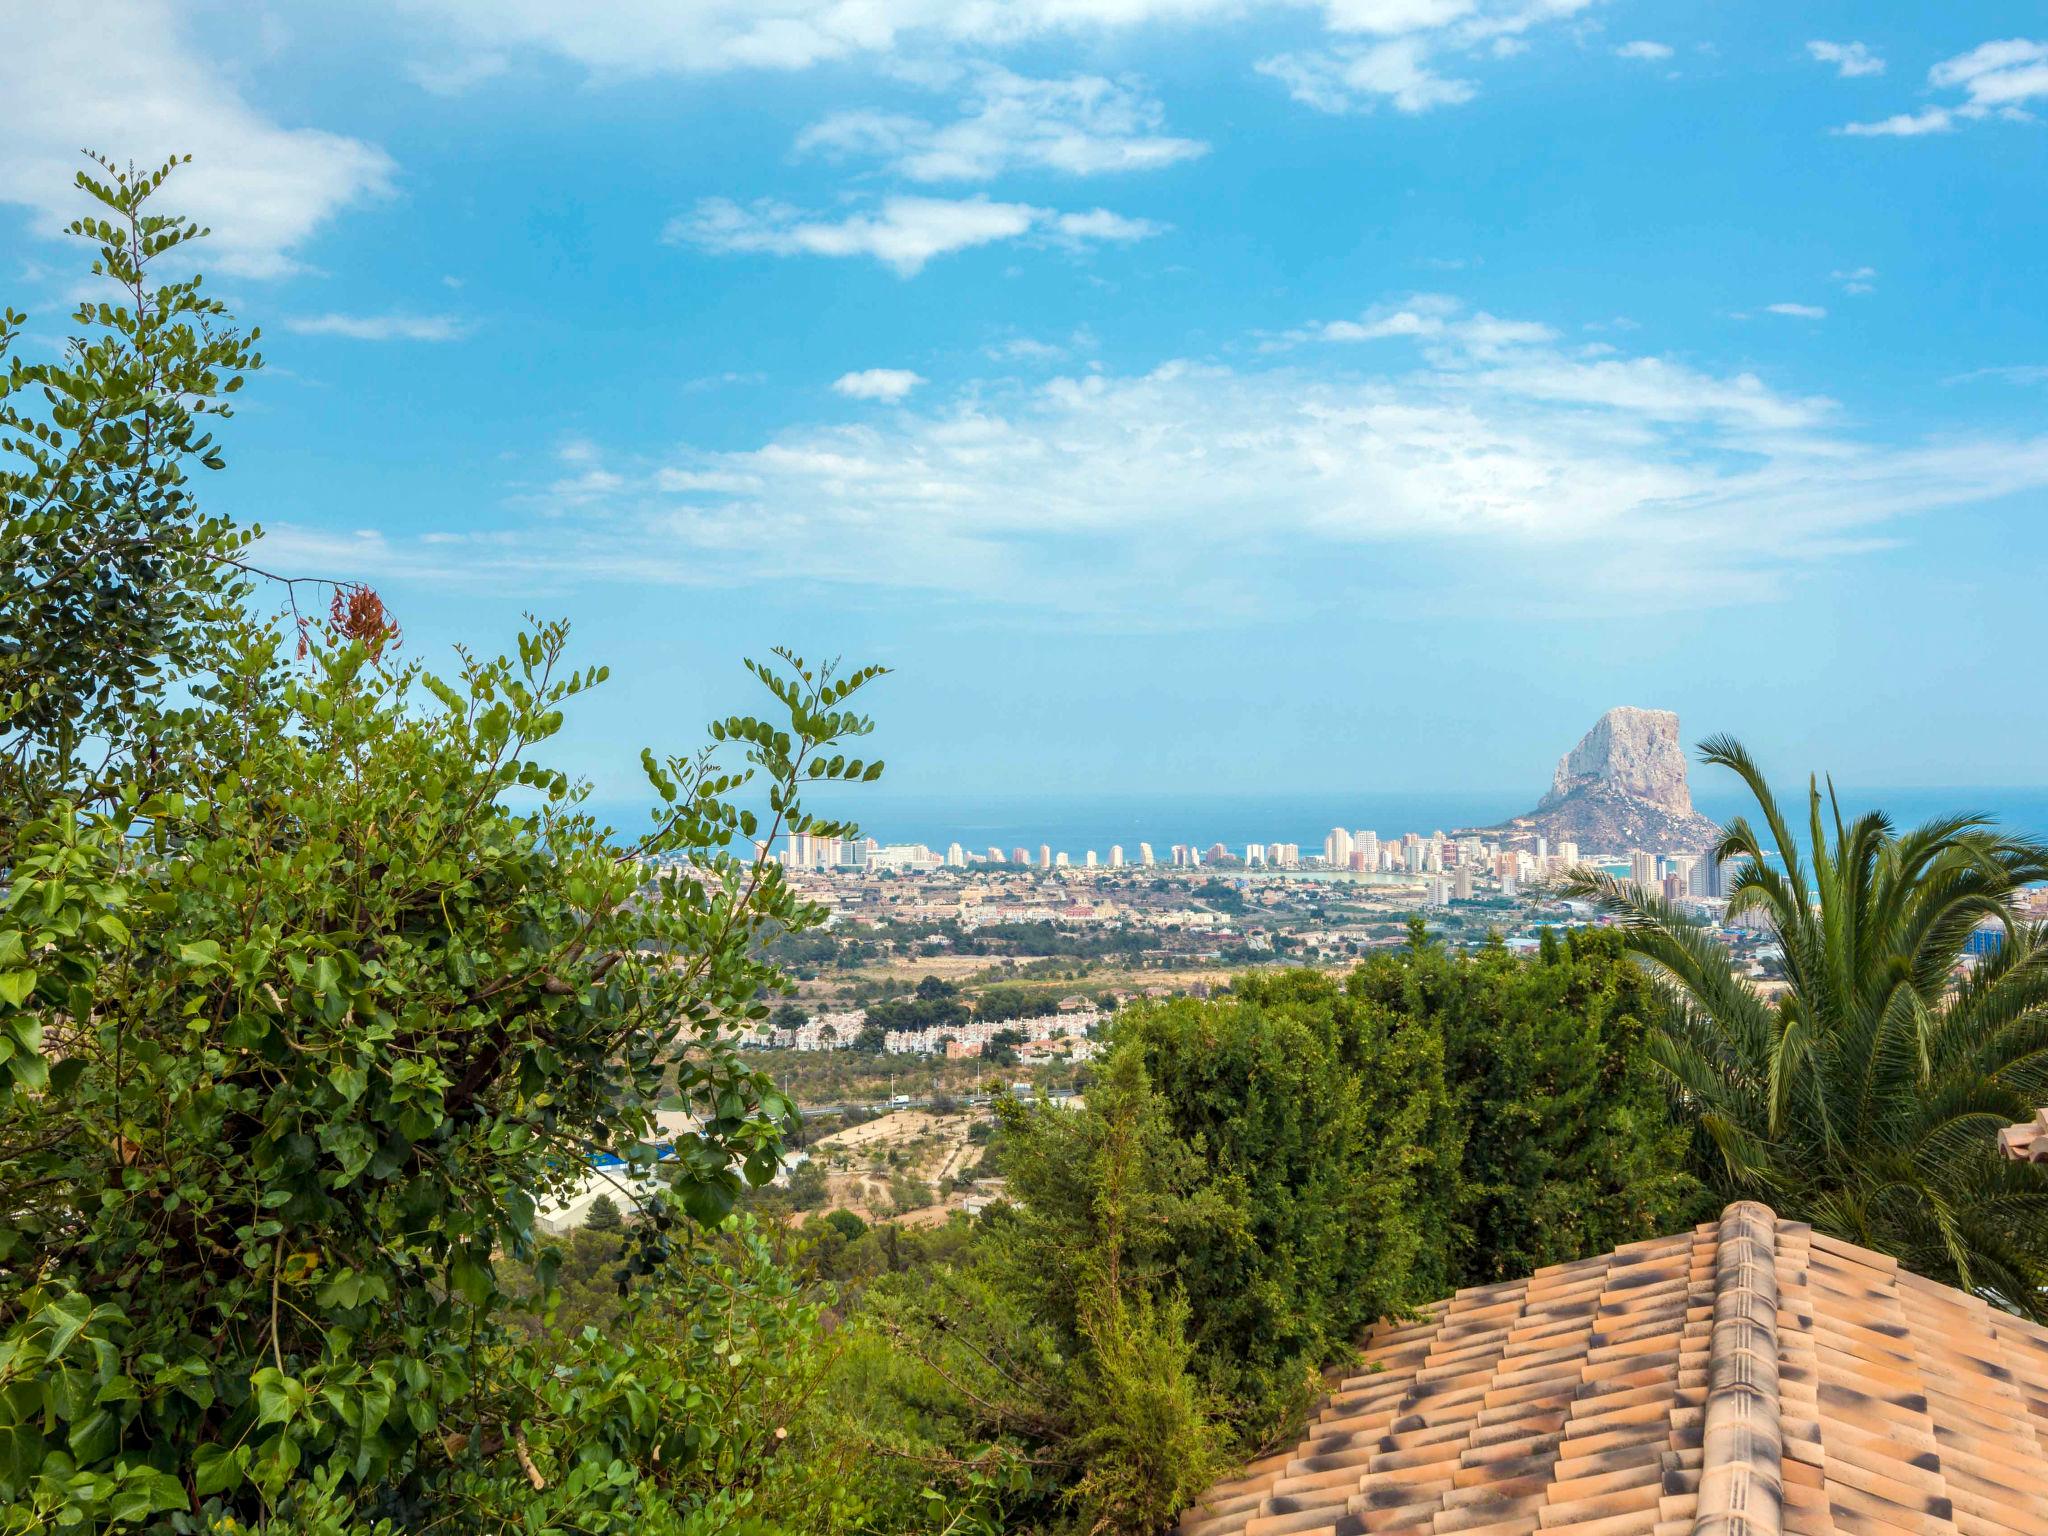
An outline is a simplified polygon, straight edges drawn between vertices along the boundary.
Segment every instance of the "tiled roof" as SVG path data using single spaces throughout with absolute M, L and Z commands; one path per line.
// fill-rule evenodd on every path
M 2024 1162 L 2048 1162 L 2048 1107 L 2037 1111 L 2034 1120 L 2001 1129 L 1998 1140 L 2001 1153 L 2009 1159 Z
M 2048 1536 L 2048 1331 L 1900 1268 L 1894 1260 L 1842 1242 L 1748 1202 L 1729 1206 L 1718 1222 L 1433 1303 L 1418 1320 L 1376 1326 L 1365 1343 L 1366 1371 L 1340 1382 L 1304 1441 L 1215 1489 L 1179 1523 L 1180 1536 L 1532 1536 Z

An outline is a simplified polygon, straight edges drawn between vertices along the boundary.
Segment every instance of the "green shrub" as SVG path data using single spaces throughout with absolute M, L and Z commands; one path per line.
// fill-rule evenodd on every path
M 162 174 L 91 187 L 108 213 L 80 226 L 131 300 L 78 312 L 85 334 L 60 362 L 0 375 L 9 436 L 0 568 L 33 583 L 80 565 L 119 585 L 124 536 L 157 541 L 170 588 L 133 593 L 157 618 L 117 634 L 98 683 L 52 653 L 80 641 L 60 611 L 26 608 L 0 709 L 0 869 L 0 1432 L 0 1531 L 254 1524 L 313 1530 L 344 1517 L 436 1525 L 527 1481 L 517 1450 L 537 1390 L 561 1424 L 613 1423 L 611 1402 L 572 1396 L 627 1367 L 593 1356 L 558 1393 L 507 1312 L 494 1260 L 534 1253 L 536 1202 L 572 1188 L 593 1151 L 646 1163 L 658 1105 L 694 1111 L 699 1129 L 678 1141 L 673 1195 L 647 1204 L 622 1263 L 641 1278 L 671 1275 L 678 1233 L 725 1217 L 743 1186 L 772 1176 L 790 1103 L 736 1048 L 787 982 L 759 956 L 768 937 L 822 921 L 749 841 L 788 829 L 842 835 L 802 807 L 804 785 L 878 775 L 837 748 L 869 728 L 844 702 L 876 672 L 755 666 L 778 718 L 717 721 L 704 752 L 643 762 L 657 805 L 642 836 L 621 840 L 583 808 L 587 790 L 536 756 L 603 669 L 569 670 L 565 626 L 521 635 L 516 659 L 460 655 L 452 679 L 398 660 L 395 627 L 372 593 L 338 591 L 329 622 L 291 630 L 250 621 L 207 572 L 231 569 L 247 539 L 191 506 L 183 465 L 220 460 L 193 412 L 228 395 L 255 359 L 196 283 L 154 288 L 146 268 L 197 232 L 146 208 Z M 562 1478 L 691 1489 L 682 1470 L 634 1462 L 649 1441 L 607 1429 L 617 1470 L 562 1456 Z M 140 521 L 106 499 L 122 483 L 151 506 Z M 23 436 L 22 400 L 55 401 Z M 699 1390 L 681 1377 L 643 1388 L 667 1397 Z M 82 717 L 104 732 L 86 751 L 73 724 Z M 678 1309 L 714 1297 L 684 1288 Z

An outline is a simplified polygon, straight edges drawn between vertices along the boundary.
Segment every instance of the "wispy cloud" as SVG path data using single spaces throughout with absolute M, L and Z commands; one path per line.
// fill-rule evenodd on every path
M 1931 107 L 1916 113 L 1901 113 L 1877 120 L 1844 124 L 1836 131 L 1844 135 L 1863 137 L 1913 137 L 1948 132 L 1954 125 L 1953 116 L 1947 108 Z
M 1367 34 L 1372 41 L 1337 41 L 1325 47 L 1282 53 L 1257 62 L 1257 71 L 1283 83 L 1294 99 L 1317 110 L 1334 114 L 1367 111 L 1383 103 L 1410 115 L 1462 104 L 1477 96 L 1478 84 L 1444 61 L 1512 56 L 1525 50 L 1526 34 L 1543 24 L 1567 18 L 1589 7 L 1591 0 L 1332 0 L 1325 9 L 1331 32 Z
M 1837 132 L 1853 136 L 1914 137 L 1950 131 L 1959 123 L 1995 117 L 2032 122 L 2031 104 L 2048 96 L 2048 41 L 2014 38 L 1988 42 L 1933 66 L 1928 73 L 1928 85 L 1937 90 L 1961 91 L 1961 101 L 1930 106 L 1918 112 L 1904 112 L 1876 121 L 1844 124 Z
M 1483 315 L 1459 304 L 1386 337 L 1397 352 L 1319 351 L 1311 368 L 1292 360 L 1245 366 L 1179 359 L 1136 373 L 977 381 L 916 408 L 840 425 L 793 423 L 740 450 L 692 449 L 664 457 L 581 453 L 528 493 L 537 523 L 387 551 L 389 559 L 445 566 L 453 579 L 520 581 L 543 569 L 554 579 L 744 585 L 797 575 L 968 598 L 988 607 L 1057 608 L 1076 622 L 1118 623 L 1124 615 L 1157 612 L 1160 591 L 1243 592 L 1249 570 L 1268 592 L 1307 600 L 1347 558 L 1369 570 L 1391 544 L 1438 551 L 1488 589 L 1657 610 L 1777 596 L 1805 571 L 1899 539 L 1902 518 L 2048 486 L 2048 437 L 1991 437 L 1890 444 L 1861 440 L 1835 401 L 1778 390 L 1752 373 L 1713 373 L 1661 355 L 1567 350 L 1545 321 Z M 1404 300 L 1374 313 L 1424 316 Z M 1209 622 L 1200 604 L 1182 622 Z
M 337 337 L 361 341 L 449 342 L 463 338 L 470 330 L 468 323 L 454 316 L 404 314 L 358 315 L 328 313 L 319 315 L 286 318 L 282 323 L 283 329 L 295 334 Z
M 1060 36 L 1090 38 L 1147 27 L 1187 27 L 1236 21 L 1249 12 L 1293 19 L 1306 10 L 1320 13 L 1324 30 L 1334 38 L 1434 35 L 1458 47 L 1484 47 L 1586 9 L 1594 0 L 1004 0 L 1001 4 L 943 0 L 753 0 L 697 0 L 675 5 L 559 5 L 517 0 L 413 0 L 412 13 L 449 42 L 481 52 L 542 51 L 572 61 L 600 79 L 767 69 L 797 70 L 859 55 L 942 57 L 958 49 L 1014 46 Z
M 1292 98 L 1321 112 L 1339 114 L 1369 108 L 1374 102 L 1386 101 L 1403 113 L 1417 114 L 1471 100 L 1477 91 L 1473 82 L 1437 73 L 1430 65 L 1428 45 L 1419 38 L 1401 38 L 1360 48 L 1280 55 L 1258 62 L 1257 70 L 1285 84 Z
M 114 16 L 97 6 L 58 4 L 9 6 L 5 23 L 9 92 L 5 149 L 0 154 L 0 201 L 29 206 L 42 233 L 57 234 L 82 208 L 72 180 L 82 165 L 80 146 L 92 145 L 149 167 L 173 154 L 192 154 L 195 163 L 179 172 L 170 195 L 178 209 L 214 230 L 207 258 L 216 270 L 249 278 L 276 278 L 299 269 L 301 249 L 339 212 L 390 193 L 395 166 L 383 150 L 362 140 L 308 128 L 285 127 L 251 105 L 208 53 L 189 44 L 180 23 L 181 9 L 158 0 L 132 0 Z
M 1636 40 L 1625 43 L 1614 50 L 1617 56 L 1627 59 L 1646 61 L 1664 61 L 1673 57 L 1674 49 L 1667 44 L 1651 40 Z
M 844 374 L 834 381 L 832 388 L 836 393 L 849 398 L 874 401 L 895 402 L 903 400 L 917 387 L 927 382 L 921 375 L 906 369 L 872 368 Z
M 1198 140 L 1164 134 L 1164 109 L 1136 83 L 1086 75 L 1034 80 L 994 66 L 975 70 L 961 117 L 939 125 L 918 116 L 860 111 L 837 112 L 806 128 L 797 140 L 797 152 L 880 159 L 898 174 L 917 182 L 982 181 L 1012 169 L 1038 169 L 1079 176 L 1157 169 L 1203 155 L 1208 147 Z
M 407 77 L 430 94 L 447 97 L 460 96 L 491 80 L 504 76 L 511 69 L 508 57 L 501 52 L 485 51 L 441 62 L 418 60 L 408 62 L 403 69 Z
M 1953 375 L 1942 380 L 1944 387 L 1986 380 L 1994 380 L 2024 386 L 2048 383 L 2048 364 L 2027 364 L 1990 366 Z
M 1830 273 L 1830 279 L 1840 285 L 1844 292 L 1851 294 L 1867 294 L 1875 291 L 1875 281 L 1878 275 L 1876 268 L 1867 265 L 1858 267 L 1836 270 Z
M 985 198 L 947 199 L 916 196 L 890 196 L 876 210 L 855 212 L 836 219 L 812 214 L 769 199 L 743 205 L 724 198 L 702 199 L 691 213 L 669 221 L 663 239 L 723 254 L 873 258 L 908 278 L 937 256 L 1032 235 L 1076 249 L 1099 243 L 1128 243 L 1163 233 L 1164 225 L 1099 209 L 1067 212 Z
M 1843 43 L 1823 40 L 1812 40 L 1806 44 L 1809 55 L 1817 61 L 1834 65 L 1840 77 L 1849 78 L 1881 75 L 1886 69 L 1885 61 L 1876 55 L 1862 42 Z
M 1928 74 L 1931 86 L 1964 89 L 1968 100 L 1958 110 L 1965 115 L 1982 115 L 1992 111 L 2013 109 L 2048 94 L 2048 41 L 2017 38 L 1989 42 L 1934 66 Z
M 1787 301 L 1774 303 L 1765 306 L 1765 312 L 1781 316 L 1804 319 L 1815 320 L 1826 318 L 1828 311 L 1823 307 L 1805 303 Z

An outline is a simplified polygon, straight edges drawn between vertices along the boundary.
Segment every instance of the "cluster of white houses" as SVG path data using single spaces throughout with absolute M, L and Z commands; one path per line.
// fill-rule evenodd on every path
M 1096 1005 L 1076 996 L 1065 999 L 1056 1014 L 998 1020 L 971 1019 L 922 1029 L 886 1031 L 883 1048 L 891 1054 L 943 1055 L 950 1059 L 978 1058 L 999 1033 L 1021 1036 L 1020 1057 L 1062 1056 L 1079 1060 L 1092 1054 L 1091 1033 L 1105 1018 Z M 866 1010 L 858 1008 L 821 1013 L 798 1026 L 762 1030 L 756 1038 L 761 1046 L 805 1052 L 836 1051 L 850 1048 L 866 1026 Z
M 1089 1034 L 1103 1019 L 1098 1009 L 1089 1004 L 1053 1015 L 999 1020 L 975 1020 L 917 1030 L 888 1031 L 884 1045 L 888 1052 L 921 1055 L 943 1054 L 949 1059 L 978 1058 L 998 1034 L 1022 1035 L 1024 1041 L 1017 1047 L 1020 1057 L 1057 1054 L 1085 1060 L 1092 1050 Z M 1062 1049 L 1062 1041 L 1091 1049 Z

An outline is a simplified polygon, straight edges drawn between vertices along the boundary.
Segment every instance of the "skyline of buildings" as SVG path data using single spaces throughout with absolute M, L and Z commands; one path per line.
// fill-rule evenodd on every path
M 1212 870 L 1230 873 L 1332 873 L 1422 881 L 1429 905 L 1474 899 L 1484 882 L 1488 893 L 1510 898 L 1526 886 L 1558 877 L 1583 863 L 1613 871 L 1629 885 L 1669 900 L 1720 899 L 1725 893 L 1725 873 L 1709 848 L 1693 853 L 1660 853 L 1634 848 L 1623 853 L 1583 855 L 1578 843 L 1537 838 L 1533 849 L 1507 848 L 1472 833 L 1454 837 L 1439 830 L 1427 835 L 1411 831 L 1383 840 L 1375 830 L 1336 826 L 1326 835 L 1320 852 L 1304 855 L 1299 842 L 1250 842 L 1235 856 L 1220 842 L 1170 844 L 1166 860 L 1158 860 L 1151 842 L 1139 841 L 1136 861 L 1126 861 L 1124 844 L 1111 844 L 1106 861 L 1095 848 L 1084 849 L 1078 865 L 1069 851 L 1041 841 L 1035 855 L 1027 846 L 972 852 L 955 838 L 941 855 L 924 842 L 883 843 L 873 837 L 840 839 L 788 833 L 772 856 L 791 869 L 837 873 L 925 872 L 942 869 L 1091 875 L 1139 869 Z

